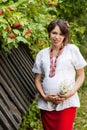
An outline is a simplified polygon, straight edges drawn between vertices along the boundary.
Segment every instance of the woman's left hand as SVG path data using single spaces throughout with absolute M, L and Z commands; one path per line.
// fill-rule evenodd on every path
M 65 100 L 69 98 L 75 94 L 76 92 L 76 90 L 74 88 L 73 90 L 63 95 L 59 94 L 60 99 L 61 98 L 65 98 Z
M 73 90 L 72 91 L 65 94 L 64 95 L 60 94 L 55 98 L 55 102 L 53 103 L 58 104 L 64 101 L 65 100 L 66 100 L 72 96 L 76 93 L 75 89 Z

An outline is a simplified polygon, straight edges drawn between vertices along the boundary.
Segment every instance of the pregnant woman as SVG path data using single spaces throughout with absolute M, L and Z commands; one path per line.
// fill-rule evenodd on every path
M 35 85 L 40 95 L 39 98 L 38 103 L 38 107 L 41 111 L 41 114 L 43 126 L 44 130 L 73 130 L 73 124 L 75 117 L 76 112 L 76 108 L 81 106 L 80 105 L 79 98 L 77 92 L 78 90 L 82 85 L 85 79 L 84 68 L 87 64 L 85 60 L 80 52 L 78 47 L 76 45 L 72 44 L 69 43 L 69 25 L 67 21 L 59 19 L 52 21 L 48 26 L 47 31 L 52 44 L 47 48 L 43 49 L 37 54 L 35 62 L 32 70 L 35 74 Z M 43 81 L 42 79 L 43 76 Z

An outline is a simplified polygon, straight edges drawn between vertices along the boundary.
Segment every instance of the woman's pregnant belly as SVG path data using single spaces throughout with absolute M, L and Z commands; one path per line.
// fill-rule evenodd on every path
M 74 79 L 70 79 L 65 77 L 64 78 L 60 78 L 55 77 L 51 78 L 46 78 L 44 79 L 42 84 L 44 92 L 47 94 L 59 94 L 61 90 L 61 86 L 63 82 L 64 84 L 64 86 L 67 87 L 68 90 L 72 89 L 74 87 L 75 81 Z
M 59 83 L 58 79 L 52 78 L 46 78 L 48 79 L 44 79 L 43 84 L 42 82 L 43 89 L 46 94 L 58 94 L 60 90 Z

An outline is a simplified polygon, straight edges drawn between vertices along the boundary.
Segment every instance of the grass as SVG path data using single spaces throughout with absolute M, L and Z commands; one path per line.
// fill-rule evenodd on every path
M 77 113 L 74 126 L 74 130 L 87 130 L 87 87 L 84 87 L 80 89 L 79 92 L 80 101 L 81 103 L 81 107 L 77 109 Z

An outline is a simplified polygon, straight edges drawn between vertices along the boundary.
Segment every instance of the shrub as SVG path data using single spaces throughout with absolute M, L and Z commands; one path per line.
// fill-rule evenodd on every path
M 42 125 L 40 111 L 37 107 L 37 99 L 34 101 L 33 102 L 29 107 L 28 111 L 27 112 L 23 117 L 23 121 L 19 130 L 43 130 L 43 126 Z
M 20 41 L 24 43 L 30 44 L 29 43 L 29 38 L 31 34 L 31 31 L 27 31 L 30 30 L 29 22 L 26 16 L 19 10 L 17 9 L 21 6 L 24 6 L 25 4 L 25 0 L 23 0 L 20 2 L 21 1 L 15 2 L 11 1 L 9 2 L 8 0 L 4 2 L 2 1 L 0 4 L 1 4 L 0 9 L 0 41 L 2 49 L 6 50 L 4 51 L 8 51 L 10 50 L 14 47 L 16 47 L 17 48 Z

